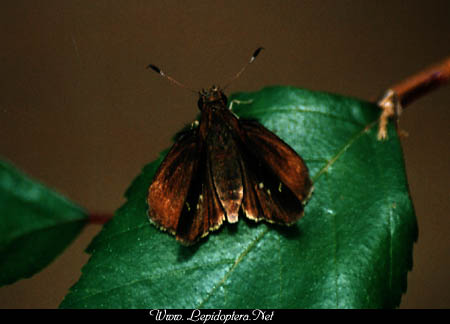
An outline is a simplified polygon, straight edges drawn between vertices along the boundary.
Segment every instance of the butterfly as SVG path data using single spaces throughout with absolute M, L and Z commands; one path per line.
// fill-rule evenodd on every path
M 303 160 L 288 144 L 255 120 L 238 118 L 229 107 L 227 97 L 221 87 L 213 86 L 209 89 L 199 91 L 198 107 L 201 113 L 200 120 L 193 123 L 190 128 L 181 133 L 156 172 L 148 192 L 148 214 L 150 221 L 160 229 L 168 232 L 185 245 L 192 245 L 213 231 L 219 229 L 224 222 L 236 223 L 241 215 L 245 215 L 248 219 L 286 225 L 293 225 L 304 213 L 304 205 L 311 195 L 313 187 L 306 164 Z M 148 66 L 177 85 L 184 86 L 153 65 Z M 257 48 L 248 64 L 252 62 L 263 48 Z M 235 79 L 242 73 L 246 66 L 233 78 Z

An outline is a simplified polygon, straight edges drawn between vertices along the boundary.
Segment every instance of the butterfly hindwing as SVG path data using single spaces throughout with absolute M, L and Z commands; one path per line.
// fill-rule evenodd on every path
M 218 229 L 225 219 L 225 214 L 218 197 L 215 191 L 206 150 L 203 150 L 199 157 L 199 162 L 196 173 L 192 179 L 184 205 L 180 214 L 180 219 L 177 227 L 176 234 L 177 239 L 186 244 L 191 244 L 195 242 L 200 238 L 207 235 L 211 231 Z
M 276 135 L 257 122 L 252 120 L 241 120 L 241 126 L 245 134 L 246 145 L 258 159 L 264 161 L 269 168 L 273 171 L 283 184 L 284 184 L 297 196 L 299 200 L 306 202 L 312 190 L 312 183 L 309 176 L 308 168 L 302 158 L 287 144 Z
M 265 220 L 272 223 L 285 224 L 291 224 L 298 220 L 303 214 L 303 204 L 296 196 L 278 177 L 265 161 L 259 159 L 249 151 L 243 159 L 243 165 L 245 169 L 245 178 L 244 197 L 242 207 L 244 213 L 247 217 L 256 221 Z
M 264 219 L 270 222 L 285 224 L 291 224 L 298 220 L 303 214 L 303 204 L 309 195 L 312 185 L 308 175 L 308 170 L 302 159 L 285 143 L 274 134 L 255 121 L 241 120 L 242 138 L 241 146 L 242 156 L 242 166 L 244 170 L 244 197 L 242 207 L 244 213 L 248 218 L 256 220 Z

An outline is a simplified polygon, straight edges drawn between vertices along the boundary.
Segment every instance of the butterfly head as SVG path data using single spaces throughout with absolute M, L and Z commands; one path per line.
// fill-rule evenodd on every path
M 227 105 L 227 98 L 223 91 L 217 86 L 213 85 L 210 89 L 207 90 L 203 89 L 199 91 L 199 95 L 198 106 L 200 110 L 203 110 L 205 106 L 215 106 L 226 107 Z

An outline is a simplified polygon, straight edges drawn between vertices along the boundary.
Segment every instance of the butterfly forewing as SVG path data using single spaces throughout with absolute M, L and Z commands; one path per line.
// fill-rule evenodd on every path
M 171 149 L 155 174 L 153 181 L 149 189 L 148 202 L 150 219 L 161 228 L 167 230 L 175 235 L 177 229 L 179 218 L 184 205 L 193 176 L 196 172 L 199 164 L 198 157 L 199 149 L 196 130 L 191 130 L 181 136 Z
M 177 239 L 186 244 L 192 244 L 212 230 L 218 229 L 225 219 L 225 213 L 215 190 L 210 166 L 211 164 L 206 147 L 200 140 L 198 132 L 194 129 L 183 133 L 171 149 L 154 176 L 153 182 L 149 189 L 148 202 L 150 219 L 159 227 L 175 235 Z

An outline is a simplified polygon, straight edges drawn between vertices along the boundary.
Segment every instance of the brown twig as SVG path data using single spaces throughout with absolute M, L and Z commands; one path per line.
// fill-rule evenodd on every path
M 450 80 L 450 57 L 447 57 L 445 60 L 426 69 L 394 85 L 388 89 L 377 103 L 383 111 L 380 117 L 378 136 L 378 140 L 387 139 L 387 126 L 389 118 L 395 117 L 398 118 L 404 108 L 414 100 L 436 88 L 444 84 Z

